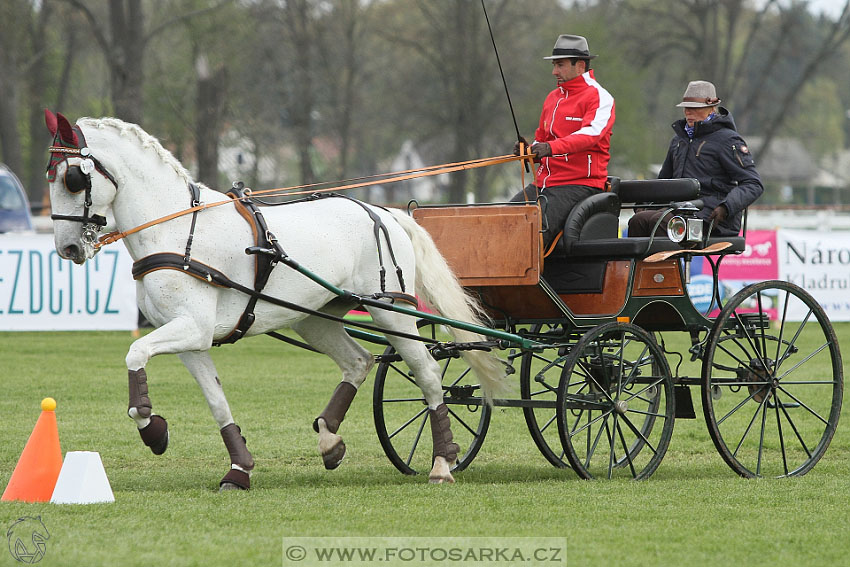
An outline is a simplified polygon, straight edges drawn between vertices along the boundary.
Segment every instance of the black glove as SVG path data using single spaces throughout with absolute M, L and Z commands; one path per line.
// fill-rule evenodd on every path
M 542 158 L 551 156 L 552 154 L 551 148 L 549 144 L 544 142 L 545 143 L 536 143 L 531 147 L 531 151 L 535 154 L 537 158 Z
M 709 221 L 714 223 L 715 226 L 723 222 L 727 219 L 728 215 L 728 210 L 725 205 L 722 204 L 714 208 L 709 217 Z
M 524 144 L 525 147 L 528 148 L 528 143 L 525 138 L 520 136 L 518 141 L 514 143 L 513 155 L 518 156 L 520 155 L 520 144 Z

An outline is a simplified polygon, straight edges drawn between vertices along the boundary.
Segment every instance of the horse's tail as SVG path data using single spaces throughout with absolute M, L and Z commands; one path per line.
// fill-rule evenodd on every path
M 408 235 L 414 248 L 416 268 L 415 289 L 417 296 L 436 312 L 445 317 L 485 327 L 488 318 L 478 301 L 465 291 L 428 233 L 403 211 L 395 209 L 389 210 Z M 463 356 L 480 380 L 485 398 L 489 401 L 507 393 L 506 367 L 492 352 L 477 350 L 462 351 Z M 472 342 L 484 340 L 481 335 L 470 331 L 450 327 L 449 331 L 458 342 Z

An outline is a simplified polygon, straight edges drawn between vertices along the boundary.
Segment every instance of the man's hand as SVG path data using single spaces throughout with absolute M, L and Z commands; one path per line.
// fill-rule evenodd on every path
M 532 145 L 531 150 L 536 156 L 538 158 L 542 158 L 551 156 L 552 154 L 551 148 L 549 144 L 544 142 L 545 143 L 536 143 Z
M 523 144 L 527 150 L 529 145 L 525 138 L 520 136 L 518 141 L 514 143 L 513 155 L 517 156 L 521 155 L 520 152 L 520 144 Z
M 725 205 L 722 204 L 713 209 L 713 210 L 709 217 L 709 221 L 714 223 L 715 226 L 723 222 L 727 219 L 728 215 L 728 210 Z

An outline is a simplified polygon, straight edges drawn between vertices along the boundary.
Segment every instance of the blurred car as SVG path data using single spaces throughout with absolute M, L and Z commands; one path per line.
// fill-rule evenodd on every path
M 12 171 L 4 165 L 0 163 L 0 233 L 8 232 L 29 231 L 34 230 L 29 204 L 22 184 Z

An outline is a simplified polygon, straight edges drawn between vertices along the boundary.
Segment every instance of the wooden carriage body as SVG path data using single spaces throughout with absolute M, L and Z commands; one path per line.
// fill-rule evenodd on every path
M 637 258 L 621 257 L 544 258 L 541 237 L 541 214 L 538 206 L 531 204 L 502 204 L 496 205 L 424 207 L 414 209 L 413 216 L 429 233 L 463 285 L 480 299 L 495 319 L 515 323 L 550 321 L 567 319 L 580 327 L 591 326 L 616 318 L 630 322 L 636 317 L 649 327 L 682 328 L 695 323 L 695 311 L 687 296 L 682 267 L 676 258 L 650 263 Z M 599 246 L 603 254 L 606 247 L 604 243 Z

